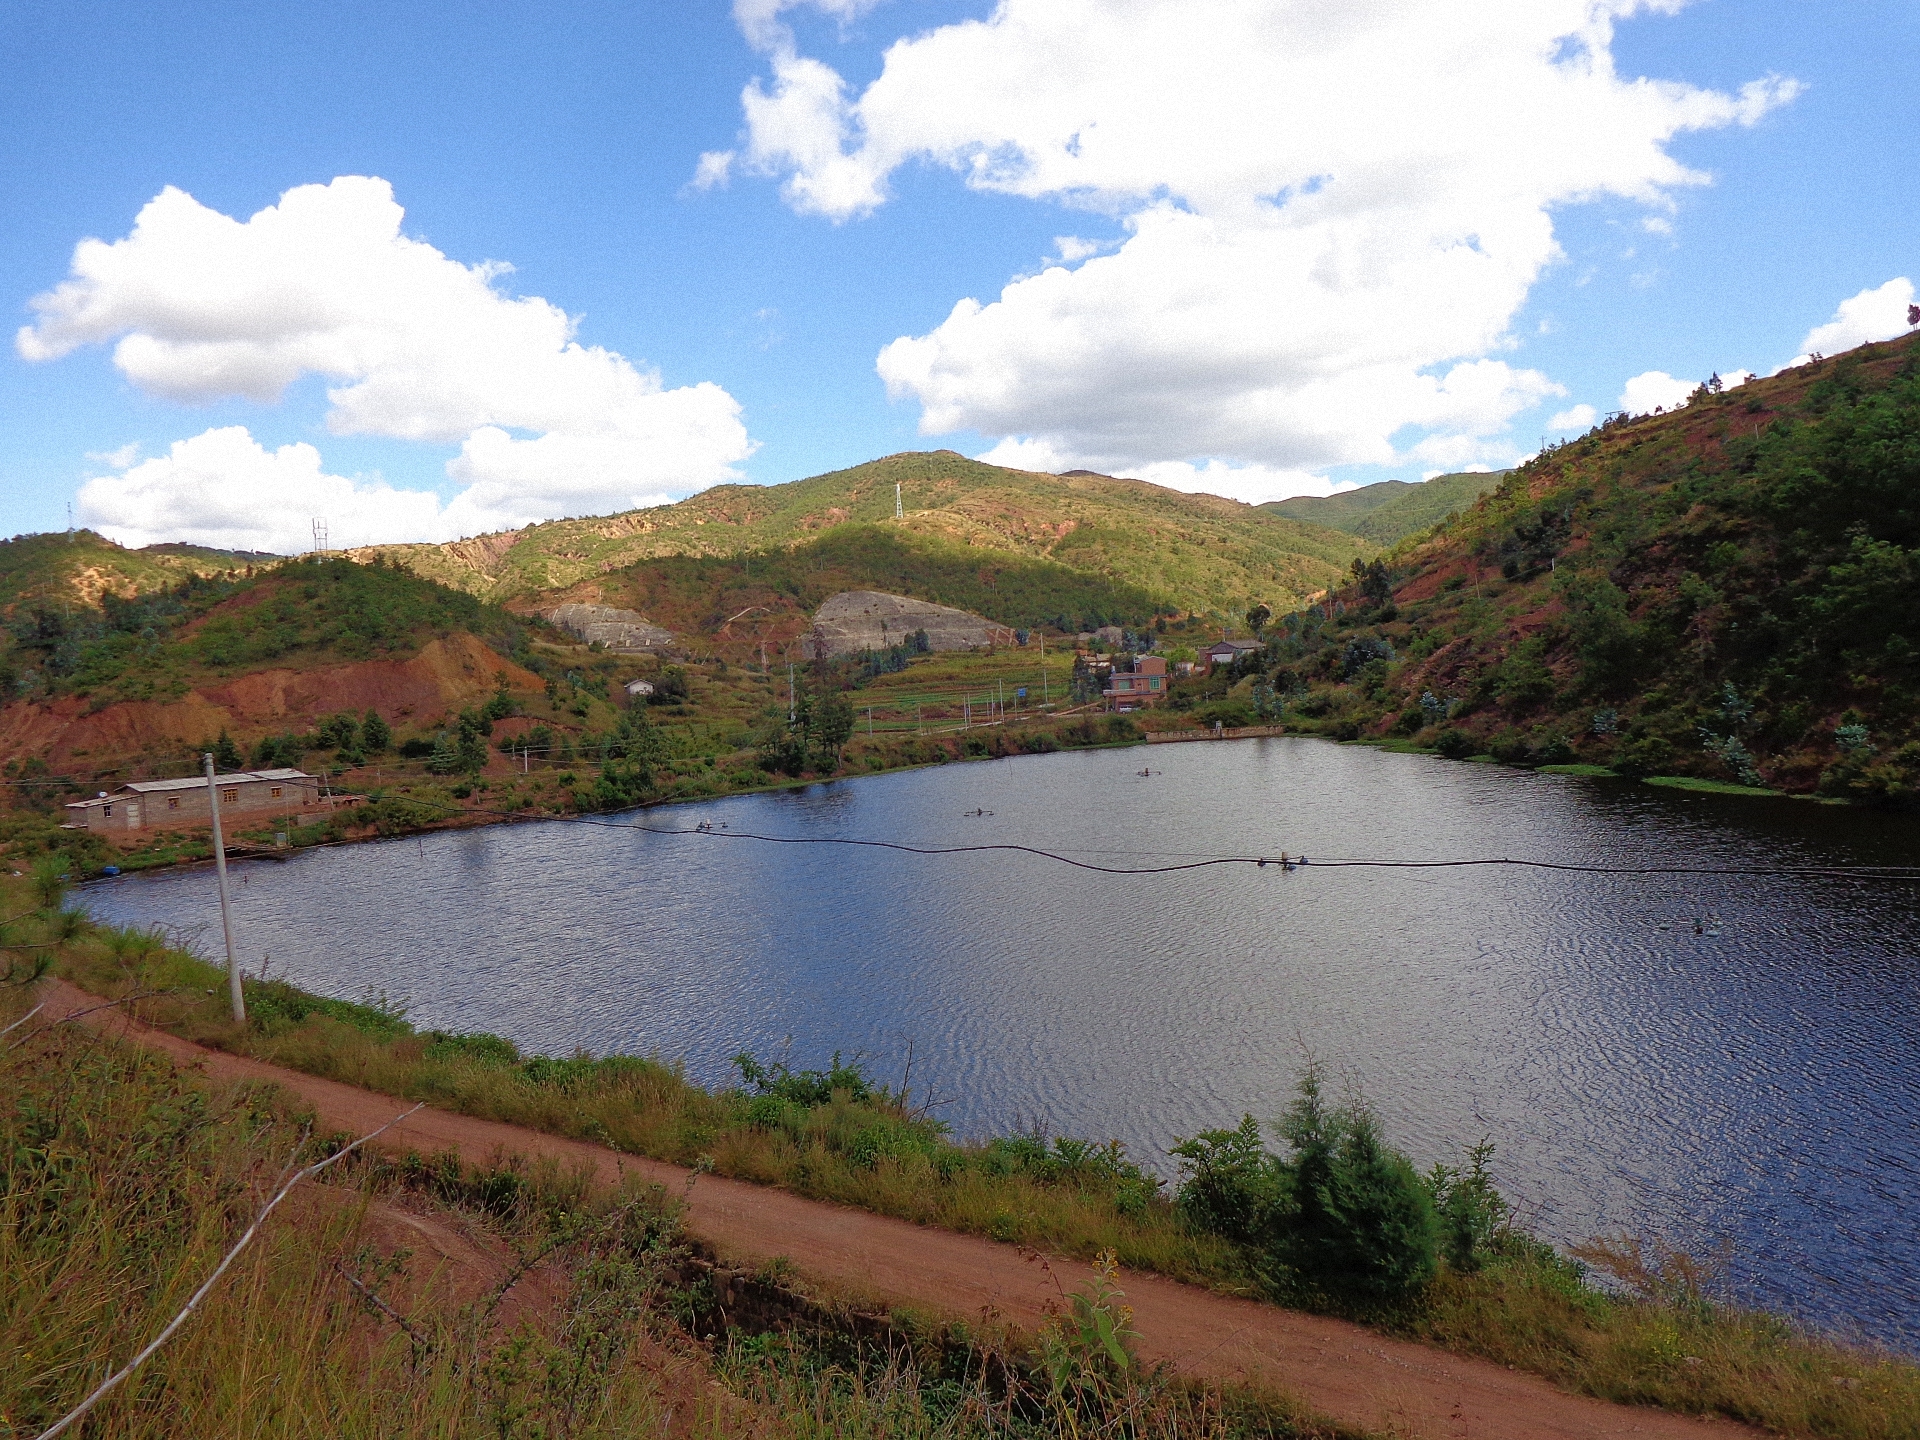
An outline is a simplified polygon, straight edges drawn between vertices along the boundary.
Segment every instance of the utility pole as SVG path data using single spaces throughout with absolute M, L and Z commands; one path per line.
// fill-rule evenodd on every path
M 790 658 L 788 662 L 789 680 L 789 726 L 793 724 L 797 715 L 795 692 L 794 667 Z
M 1043 707 L 1050 703 L 1050 698 L 1047 673 L 1045 669 L 1044 635 L 1040 635 L 1040 658 L 1043 686 Z
M 204 772 L 207 784 L 212 826 L 212 837 L 222 922 L 226 951 L 230 998 L 233 1019 L 237 1024 L 245 1022 L 246 1015 L 240 975 L 237 963 L 231 923 L 225 851 L 213 754 L 203 753 Z
M 869 706 L 867 709 L 869 725 L 869 738 L 872 739 L 874 734 L 873 717 L 873 707 Z

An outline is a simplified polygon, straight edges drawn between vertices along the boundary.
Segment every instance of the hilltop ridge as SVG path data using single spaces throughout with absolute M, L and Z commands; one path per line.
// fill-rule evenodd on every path
M 1466 507 L 1499 484 L 1508 470 L 1443 474 L 1422 482 L 1389 480 L 1323 497 L 1305 496 L 1265 504 L 1259 508 L 1275 514 L 1347 532 L 1386 548 L 1433 527 L 1453 513 Z
M 551 522 L 445 544 L 369 547 L 355 557 L 383 554 L 433 578 L 495 601 L 562 588 L 663 557 L 722 558 L 793 548 L 852 527 L 883 530 L 907 550 L 960 548 L 1058 564 L 1150 593 L 1168 609 L 1233 612 L 1259 601 L 1278 607 L 1322 590 L 1376 547 L 1364 540 L 1233 500 L 1087 472 L 1054 475 L 989 465 L 949 451 L 903 453 L 782 485 L 721 485 L 674 504 L 613 515 Z M 895 519 L 896 485 L 903 516 Z
M 1303 722 L 1352 739 L 1367 734 L 1524 763 L 1588 762 L 1631 774 L 1679 775 L 1898 806 L 1920 803 L 1920 473 L 1920 336 L 1912 335 L 1813 362 L 1729 390 L 1703 384 L 1683 408 L 1636 418 L 1620 417 L 1533 459 L 1452 520 L 1357 573 L 1321 605 L 1287 617 L 1265 659 Z

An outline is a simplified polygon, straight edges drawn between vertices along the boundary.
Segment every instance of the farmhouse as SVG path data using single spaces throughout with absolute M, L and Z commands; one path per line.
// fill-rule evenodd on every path
M 202 775 L 175 779 L 131 782 L 110 793 L 67 805 L 67 826 L 96 832 L 137 830 L 159 826 L 211 825 L 211 818 L 206 779 Z M 281 768 L 217 775 L 214 782 L 219 790 L 223 823 L 280 815 L 322 806 L 319 779 L 297 769 Z
M 1258 642 L 1250 640 L 1223 640 L 1208 647 L 1203 653 L 1210 669 L 1223 666 L 1230 666 L 1244 655 L 1261 650 L 1263 646 Z
M 1165 698 L 1167 686 L 1167 663 L 1164 657 L 1153 655 L 1142 655 L 1136 660 L 1132 673 L 1113 673 L 1102 693 L 1116 711 L 1128 711 L 1139 705 L 1156 703 Z

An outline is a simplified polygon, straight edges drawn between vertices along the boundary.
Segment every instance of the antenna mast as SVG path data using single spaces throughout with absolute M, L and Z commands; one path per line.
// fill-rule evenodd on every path
M 330 553 L 328 525 L 325 519 L 316 517 L 312 520 L 313 550 L 324 557 Z

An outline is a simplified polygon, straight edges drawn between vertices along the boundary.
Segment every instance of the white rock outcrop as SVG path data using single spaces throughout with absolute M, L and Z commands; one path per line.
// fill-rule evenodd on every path
M 808 658 L 829 658 L 887 648 L 907 641 L 917 632 L 925 630 L 930 649 L 943 652 L 1015 643 L 1014 632 L 1008 627 L 961 610 L 882 592 L 849 590 L 830 597 L 816 611 L 813 628 L 803 639 L 803 650 Z
M 636 612 L 607 606 L 575 603 L 560 606 L 545 615 L 547 620 L 584 641 L 601 643 L 606 650 L 625 653 L 655 653 L 670 645 L 675 638 L 672 632 L 650 622 Z

